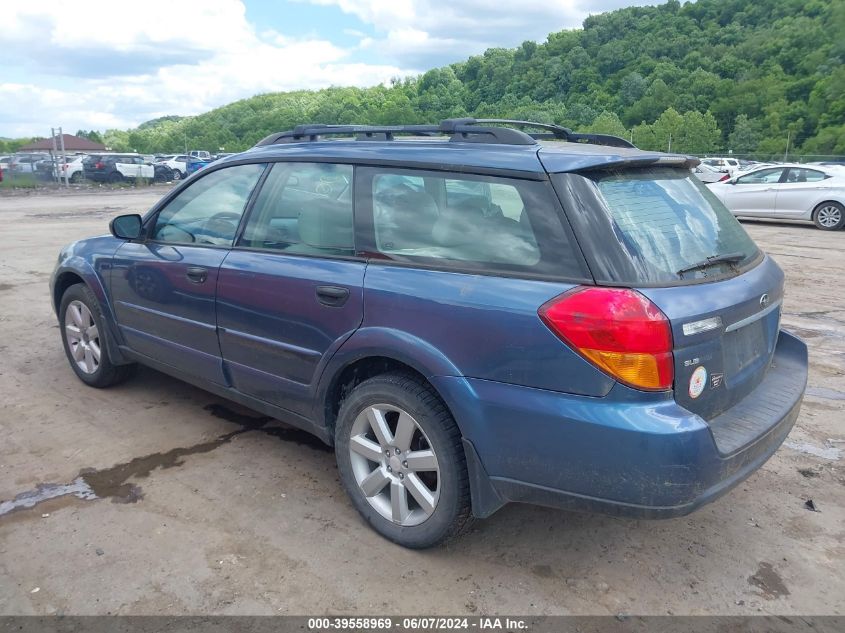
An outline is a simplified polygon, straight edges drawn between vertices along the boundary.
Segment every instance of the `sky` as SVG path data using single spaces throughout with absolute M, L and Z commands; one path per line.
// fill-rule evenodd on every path
M 164 115 L 194 115 L 259 93 L 338 86 L 371 86 L 461 60 L 492 47 L 514 47 L 526 40 L 544 41 L 549 32 L 580 27 L 586 16 L 634 4 L 655 4 L 660 0 L 516 0 L 508 3 L 485 0 L 207 0 L 141 0 L 136 2 L 45 0 L 7 2 L 0 13 L 0 137 L 49 136 L 50 128 L 62 126 L 64 131 L 126 129 Z

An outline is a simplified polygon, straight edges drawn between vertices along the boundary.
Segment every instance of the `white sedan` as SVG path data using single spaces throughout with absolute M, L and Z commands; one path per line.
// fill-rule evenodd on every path
M 836 167 L 809 166 L 797 164 L 786 164 L 774 166 L 767 166 L 738 174 L 726 181 L 708 184 L 710 189 L 734 215 L 739 217 L 802 220 L 813 221 L 818 228 L 826 230 L 841 229 L 845 224 L 845 169 Z

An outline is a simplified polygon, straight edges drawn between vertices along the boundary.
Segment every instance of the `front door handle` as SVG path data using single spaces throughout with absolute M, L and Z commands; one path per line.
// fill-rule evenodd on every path
M 189 280 L 194 283 L 204 283 L 207 279 L 208 275 L 208 271 L 205 267 L 192 266 L 187 268 L 186 275 Z
M 316 294 L 318 301 L 324 305 L 334 307 L 342 306 L 347 300 L 349 296 L 349 289 L 347 288 L 335 286 L 318 286 L 316 289 Z

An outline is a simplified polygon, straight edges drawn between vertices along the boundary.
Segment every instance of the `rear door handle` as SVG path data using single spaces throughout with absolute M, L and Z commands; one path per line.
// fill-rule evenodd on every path
M 349 296 L 349 289 L 347 288 L 335 286 L 318 286 L 316 289 L 316 294 L 318 301 L 324 305 L 334 307 L 342 306 L 347 300 Z
M 208 275 L 208 271 L 205 267 L 191 266 L 187 268 L 186 273 L 187 278 L 192 282 L 197 283 L 204 283 L 207 279 Z

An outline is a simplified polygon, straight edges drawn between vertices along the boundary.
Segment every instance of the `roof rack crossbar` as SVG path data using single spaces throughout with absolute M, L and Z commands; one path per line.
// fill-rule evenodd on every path
M 619 147 L 634 148 L 632 144 L 621 138 L 609 135 L 577 133 L 563 126 L 536 122 L 506 119 L 453 118 L 441 121 L 439 125 L 422 124 L 389 126 L 306 124 L 297 126 L 291 130 L 272 134 L 259 141 L 255 146 L 263 146 L 284 143 L 315 141 L 327 136 L 354 136 L 358 141 L 377 140 L 394 140 L 397 135 L 427 136 L 448 135 L 453 142 L 499 143 L 513 145 L 535 145 L 538 140 L 562 140 L 572 142 L 584 142 Z M 527 133 L 517 128 L 536 128 L 543 132 Z

